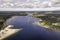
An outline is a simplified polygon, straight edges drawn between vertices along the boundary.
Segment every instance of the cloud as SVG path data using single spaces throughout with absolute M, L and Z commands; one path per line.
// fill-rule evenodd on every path
M 44 1 L 41 3 L 41 7 L 60 7 L 60 0 L 52 0 L 48 1 Z
M 38 1 L 34 0 L 33 1 L 31 0 L 27 0 L 26 1 L 30 1 L 28 2 L 24 2 L 22 3 L 21 4 L 21 0 L 6 0 L 1 0 L 2 4 L 1 2 L 0 7 L 5 7 L 3 8 L 8 7 L 12 7 L 10 6 L 15 7 L 17 8 L 18 6 L 24 8 L 22 7 L 29 8 L 41 8 L 54 7 L 60 7 L 60 0 L 48 0 L 50 1 L 46 0 L 45 1 L 37 0 Z M 23 0 L 22 1 L 24 1 L 25 1 L 25 0 Z M 2 2 L 3 1 L 5 2 Z M 8 5 L 8 3 L 9 3 L 9 4 Z M 30 5 L 30 6 L 29 7 L 29 5 Z

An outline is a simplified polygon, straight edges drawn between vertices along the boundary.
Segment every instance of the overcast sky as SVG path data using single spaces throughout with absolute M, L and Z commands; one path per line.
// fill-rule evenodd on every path
M 49 7 L 60 7 L 60 0 L 0 0 L 0 8 L 4 7 L 3 8 L 7 7 L 5 8 L 9 7 L 7 8 L 12 7 L 10 8 L 19 7 L 23 7 L 23 6 L 27 8 L 28 7 L 29 7 L 29 4 L 30 6 L 31 9 L 32 5 L 34 7 L 38 7 L 42 8 Z M 19 3 L 24 3 L 24 5 L 23 5 Z M 26 2 L 27 4 L 25 4 Z M 29 3 L 30 3 L 32 4 L 30 4 Z M 28 3 L 27 3 L 27 2 L 28 2 Z

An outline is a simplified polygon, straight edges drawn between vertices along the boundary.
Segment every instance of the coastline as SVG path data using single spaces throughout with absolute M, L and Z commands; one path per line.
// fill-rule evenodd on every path
M 48 25 L 44 25 L 44 23 L 35 22 L 35 24 L 43 27 L 49 29 L 60 32 L 60 30 L 56 29 L 51 28 L 50 29 Z
M 19 31 L 23 30 L 21 29 L 11 29 L 7 28 L 5 29 L 0 31 L 0 40 L 2 40 L 18 32 Z
M 48 28 L 48 25 L 42 25 L 45 23 L 40 24 L 39 22 L 35 22 L 35 24 L 43 27 Z

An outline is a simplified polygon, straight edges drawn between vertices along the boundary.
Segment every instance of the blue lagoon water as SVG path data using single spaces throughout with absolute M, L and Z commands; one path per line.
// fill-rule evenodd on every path
M 6 40 L 60 40 L 60 33 L 59 35 L 60 32 L 56 32 L 56 31 L 44 28 L 33 23 L 38 22 L 39 22 L 40 19 L 27 16 L 13 16 L 13 17 L 7 20 L 6 23 L 8 25 L 14 25 L 14 29 L 20 29 L 20 28 L 24 29 L 11 36 L 5 39 Z

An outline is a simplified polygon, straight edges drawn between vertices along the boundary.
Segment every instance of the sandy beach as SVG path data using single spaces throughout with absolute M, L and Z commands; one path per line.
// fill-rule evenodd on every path
M 9 29 L 9 27 L 5 28 L 5 29 L 0 31 L 0 40 L 4 40 L 3 39 L 8 37 L 16 33 L 21 30 L 23 29 Z

